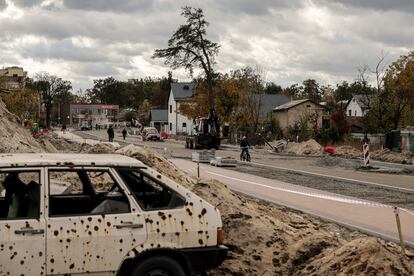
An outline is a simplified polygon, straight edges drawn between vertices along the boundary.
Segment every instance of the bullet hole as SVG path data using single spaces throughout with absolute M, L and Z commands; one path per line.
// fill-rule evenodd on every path
M 98 231 L 99 229 L 98 225 L 97 227 L 96 225 L 94 228 L 95 231 Z
M 103 221 L 99 218 L 98 221 L 100 223 Z
M 167 216 L 170 218 L 173 216 L 170 214 Z
M 21 259 L 20 264 L 23 265 L 24 263 L 23 259 L 22 261 Z
M 165 237 L 166 234 L 164 233 L 162 233 L 162 237 Z
M 89 217 L 86 219 L 90 222 L 93 220 L 91 219 L 93 218 Z
M 84 224 L 84 221 L 82 220 L 80 220 L 81 224 Z
M 58 236 L 59 232 L 60 231 L 56 230 L 54 232 L 54 236 Z
M 107 222 L 107 226 L 110 227 L 111 225 L 111 223 L 109 222 Z
M 90 231 L 88 231 L 88 235 L 92 235 L 92 232 Z
M 43 252 L 40 251 L 39 254 L 40 258 L 43 254 Z
M 137 257 L 139 255 L 139 251 L 138 253 L 137 249 L 136 250 L 135 248 L 131 250 L 134 252 L 135 257 Z
M 69 268 L 72 269 L 73 269 L 75 265 L 73 264 L 75 263 L 72 263 Z
M 12 250 L 13 248 L 13 246 L 9 246 L 9 250 Z
M 193 202 L 190 202 L 189 205 L 192 206 L 193 206 Z
M 175 235 L 178 236 L 181 234 L 178 232 L 176 232 Z
M 186 210 L 189 215 L 192 216 L 192 214 L 191 210 L 187 208 Z
M 53 258 L 49 260 L 51 261 L 49 262 L 54 263 L 54 259 Z
M 204 207 L 201 212 L 201 216 L 202 214 L 204 216 L 207 212 L 207 211 Z
M 4 226 L 8 229 L 10 229 L 10 225 L 8 224 L 7 224 Z
M 184 225 L 184 221 L 181 221 L 181 225 Z
M 62 225 L 60 228 L 61 232 L 63 229 Z
M 122 243 L 123 243 L 123 239 L 120 239 L 119 242 Z
M 202 245 L 203 245 L 203 240 L 201 239 L 199 239 L 199 244 Z
M 69 238 L 66 240 L 68 244 L 69 242 L 70 244 L 71 240 Z
M 199 233 L 197 234 L 203 234 L 203 231 L 201 230 L 197 232 Z

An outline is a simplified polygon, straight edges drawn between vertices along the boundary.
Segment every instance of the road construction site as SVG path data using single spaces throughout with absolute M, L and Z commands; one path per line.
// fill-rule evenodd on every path
M 106 131 L 68 132 L 64 134 L 58 131 L 60 138 L 54 133 L 36 140 L 13 122 L 13 116 L 4 111 L 0 126 L 8 136 L 2 137 L 4 152 L 52 152 L 119 153 L 134 157 L 180 183 L 216 206 L 220 210 L 226 235 L 225 243 L 230 249 L 229 258 L 211 275 L 301 275 L 305 274 L 316 275 L 354 274 L 363 275 L 412 275 L 414 254 L 406 247 L 405 254 L 401 253 L 392 200 L 400 207 L 399 212 L 405 246 L 413 246 L 414 238 L 412 234 L 414 219 L 411 200 L 402 193 L 408 193 L 414 186 L 410 173 L 400 172 L 395 174 L 374 172 L 358 171 L 353 166 L 361 160 L 348 160 L 346 164 L 320 156 L 300 156 L 278 155 L 265 149 L 252 149 L 252 164 L 243 165 L 235 169 L 216 168 L 206 164 L 200 164 L 200 179 L 196 180 L 197 164 L 189 160 L 193 151 L 184 148 L 184 141 L 147 142 L 131 135 L 123 142 L 120 132 L 116 134 L 114 143 L 101 143 L 107 139 Z M 216 151 L 216 156 L 232 157 L 237 158 L 240 152 L 236 146 L 224 146 L 222 150 Z M 335 183 L 347 192 L 340 193 L 339 188 L 331 190 Z M 377 198 L 372 197 L 373 190 L 378 190 Z M 389 168 L 403 168 L 398 164 Z

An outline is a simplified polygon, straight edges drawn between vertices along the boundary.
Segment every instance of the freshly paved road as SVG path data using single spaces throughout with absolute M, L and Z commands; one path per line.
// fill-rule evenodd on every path
M 316 161 L 320 158 L 288 156 L 282 156 L 267 152 L 266 150 L 252 150 L 251 153 L 254 163 L 270 166 L 274 166 L 275 168 L 302 172 L 301 171 L 322 176 L 344 178 L 350 180 L 366 182 L 367 184 L 372 183 L 406 189 L 414 190 L 414 178 L 412 175 L 392 174 L 386 174 L 382 173 L 357 171 L 337 166 L 330 167 L 317 165 Z M 159 142 L 143 141 L 135 136 L 127 136 L 125 142 L 143 146 L 144 145 L 152 148 L 159 149 L 167 148 L 170 153 L 174 156 L 186 157 L 189 158 L 193 150 L 185 149 L 183 141 L 177 141 L 167 140 L 161 143 Z M 223 149 L 216 152 L 216 156 L 238 158 L 240 153 L 237 147 L 223 147 Z M 107 135 L 104 130 L 95 131 L 75 132 L 75 134 L 82 135 L 87 135 L 106 142 Z M 123 143 L 122 137 L 118 129 L 115 134 L 115 142 Z
M 297 209 L 328 220 L 334 221 L 352 228 L 356 228 L 364 232 L 381 237 L 388 240 L 399 242 L 395 216 L 392 207 L 382 204 L 344 196 L 279 181 L 219 168 L 204 164 L 200 164 L 201 178 L 216 179 L 227 185 L 231 189 L 235 191 Z M 400 216 L 404 240 L 413 247 L 414 245 L 414 211 L 409 210 L 405 211 L 400 210 Z M 171 160 L 181 169 L 194 176 L 196 172 L 195 168 L 196 164 L 186 160 L 176 159 Z

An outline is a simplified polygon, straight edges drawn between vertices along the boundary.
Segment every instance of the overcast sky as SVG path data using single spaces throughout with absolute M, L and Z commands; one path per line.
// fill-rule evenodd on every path
M 93 79 L 109 76 L 122 80 L 147 76 L 164 76 L 170 69 L 160 60 L 151 59 L 154 49 L 165 47 L 171 35 L 184 20 L 180 17 L 181 7 L 188 5 L 202 8 L 210 24 L 208 35 L 210 39 L 219 43 L 221 47 L 215 70 L 226 72 L 246 66 L 260 65 L 266 73 L 266 80 L 285 86 L 295 83 L 300 83 L 307 78 L 313 78 L 323 84 L 334 84 L 344 80 L 353 81 L 357 75 L 357 68 L 365 63 L 373 67 L 382 51 L 386 56 L 387 64 L 414 49 L 414 0 L 266 0 L 213 0 L 193 1 L 171 0 L 0 0 L 0 67 L 14 65 L 22 66 L 32 75 L 37 72 L 46 71 L 72 81 L 74 89 L 91 87 Z M 184 70 L 175 70 L 172 75 L 182 81 L 190 79 Z

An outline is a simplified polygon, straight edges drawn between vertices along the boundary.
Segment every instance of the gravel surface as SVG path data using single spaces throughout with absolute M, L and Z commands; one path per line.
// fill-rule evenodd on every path
M 414 193 L 396 191 L 396 190 L 384 188 L 367 184 L 362 184 L 324 177 L 306 175 L 295 172 L 290 172 L 273 168 L 254 167 L 249 165 L 240 165 L 237 167 L 228 169 L 272 179 L 274 179 L 298 185 L 339 194 L 382 203 L 405 208 L 414 209 Z

